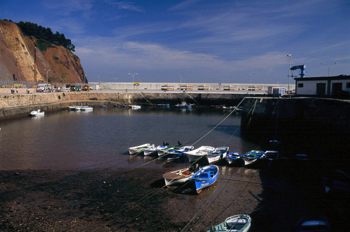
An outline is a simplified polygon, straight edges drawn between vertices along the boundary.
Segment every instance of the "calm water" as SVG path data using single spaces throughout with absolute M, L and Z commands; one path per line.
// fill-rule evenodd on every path
M 200 139 L 224 119 L 228 112 L 220 111 L 199 111 L 195 110 L 189 111 L 182 111 L 178 109 L 153 109 L 147 108 L 139 110 L 135 110 L 116 108 L 104 109 L 96 108 L 93 112 L 84 113 L 65 111 L 57 113 L 46 114 L 45 117 L 35 118 L 27 118 L 11 121 L 1 122 L 0 139 L 1 143 L 0 150 L 1 154 L 0 163 L 0 170 L 33 169 L 72 169 L 122 167 L 156 166 L 160 166 L 160 162 L 147 162 L 151 159 L 142 156 L 130 157 L 127 152 L 129 147 L 147 143 L 160 145 L 164 139 L 171 145 L 176 145 L 178 140 L 184 145 L 193 145 L 197 148 L 202 145 L 221 146 L 230 146 L 230 151 L 245 152 L 252 149 L 257 149 L 256 145 L 240 139 L 240 115 L 233 114 L 206 136 Z

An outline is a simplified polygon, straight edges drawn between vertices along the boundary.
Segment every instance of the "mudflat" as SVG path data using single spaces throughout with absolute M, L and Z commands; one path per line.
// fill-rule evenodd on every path
M 313 166 L 283 164 L 262 168 L 231 167 L 219 166 L 221 171 L 217 181 L 213 186 L 205 189 L 199 195 L 192 193 L 190 186 L 165 187 L 162 177 L 164 170 L 155 168 L 141 168 L 130 170 L 99 169 L 95 170 L 34 170 L 0 171 L 0 231 L 205 231 L 234 214 L 247 213 L 252 216 L 252 226 L 250 231 L 291 231 L 301 216 L 315 216 L 320 215 L 328 217 L 335 231 L 349 231 L 348 215 L 334 210 L 326 201 L 320 178 L 320 171 L 315 171 Z

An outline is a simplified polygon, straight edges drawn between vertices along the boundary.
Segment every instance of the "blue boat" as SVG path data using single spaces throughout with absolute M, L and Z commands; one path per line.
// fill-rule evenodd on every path
M 205 166 L 202 168 L 192 176 L 190 180 L 193 182 L 194 188 L 196 193 L 199 194 L 202 190 L 203 189 L 210 186 L 216 182 L 218 176 L 219 168 L 218 166 L 214 165 L 207 165 L 209 166 Z
M 242 157 L 244 161 L 244 165 L 246 166 L 251 164 L 265 157 L 264 155 L 264 151 L 258 150 L 252 150 L 242 155 Z
M 167 152 L 168 155 L 167 160 L 168 161 L 175 161 L 186 158 L 187 157 L 185 153 L 184 155 L 184 152 L 191 151 L 195 148 L 192 146 L 184 146 L 177 149 L 174 149 Z
M 227 164 L 230 166 L 241 166 L 244 162 L 241 154 L 237 152 L 232 152 L 228 154 L 225 159 L 226 159 Z

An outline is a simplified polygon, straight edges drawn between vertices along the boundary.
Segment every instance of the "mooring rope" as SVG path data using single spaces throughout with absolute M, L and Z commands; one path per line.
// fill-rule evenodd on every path
M 193 146 L 204 138 L 208 135 L 214 130 L 228 118 L 232 113 L 236 111 L 236 108 L 234 108 L 227 116 L 216 125 L 204 135 L 199 139 L 192 144 L 192 146 Z M 240 106 L 240 104 L 242 104 L 245 99 L 244 97 L 241 101 L 236 107 Z

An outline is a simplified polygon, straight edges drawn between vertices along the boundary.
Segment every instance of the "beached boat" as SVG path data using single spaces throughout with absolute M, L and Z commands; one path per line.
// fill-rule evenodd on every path
M 192 146 L 184 146 L 177 149 L 174 149 L 167 152 L 168 158 L 167 156 L 167 161 L 176 161 L 181 159 L 186 158 L 186 156 L 184 152 L 192 151 L 195 148 Z
M 190 180 L 192 181 L 195 192 L 198 194 L 205 188 L 210 186 L 216 182 L 218 176 L 219 168 L 218 166 L 214 165 L 209 165 L 202 168 L 191 177 Z
M 173 150 L 178 149 L 182 146 L 181 145 L 177 145 L 175 146 L 171 146 L 158 150 L 157 151 L 158 156 L 165 157 L 168 153 L 168 152 Z
M 215 147 L 209 146 L 202 146 L 198 148 L 191 151 L 185 152 L 184 152 L 187 156 L 189 160 L 189 162 L 191 162 L 196 159 L 201 158 L 199 157 L 204 156 L 211 152 L 213 152 L 215 149 Z
M 165 183 L 166 186 L 176 185 L 183 184 L 189 180 L 198 170 L 196 170 L 192 165 L 190 168 L 186 168 L 169 172 L 163 174 L 163 176 Z
M 207 160 L 202 158 L 192 162 L 190 167 L 173 171 L 168 172 L 164 174 L 163 175 L 163 176 L 165 183 L 166 186 L 183 184 L 186 182 L 190 180 L 190 179 L 199 169 L 201 167 L 208 165 L 208 164 Z
M 235 215 L 228 218 L 223 222 L 215 226 L 212 226 L 212 228 L 206 232 L 225 232 L 229 231 L 232 232 L 246 232 L 250 230 L 252 218 L 247 214 L 238 214 L 240 215 Z
M 229 147 L 218 147 L 212 152 L 210 152 L 206 155 L 209 163 L 210 164 L 216 163 L 226 158 L 227 155 L 229 150 Z
M 30 112 L 30 116 L 34 117 L 38 117 L 46 115 L 45 114 L 45 112 L 44 112 L 39 109 L 37 110 L 35 110 Z
M 244 165 L 249 165 L 261 159 L 262 158 L 264 158 L 264 151 L 258 150 L 252 150 L 242 155 L 242 157 L 244 161 Z
M 226 159 L 227 164 L 230 166 L 235 166 L 235 165 L 239 166 L 243 164 L 244 162 L 241 154 L 237 152 L 232 152 L 228 154 L 225 159 Z
M 154 144 L 146 143 L 147 144 L 143 144 L 138 146 L 130 147 L 128 148 L 129 152 L 129 154 L 133 155 L 134 154 L 138 154 L 142 153 L 145 149 L 149 148 L 154 147 Z
M 296 225 L 293 230 L 295 232 L 326 232 L 330 231 L 330 226 L 328 221 L 326 217 L 322 216 L 318 217 L 312 218 L 303 217 L 300 219 Z
M 160 146 L 150 147 L 145 149 L 144 151 L 144 155 L 147 156 L 154 154 L 155 154 L 160 150 L 165 149 L 169 146 L 167 145 L 158 145 Z
M 87 111 L 85 112 L 89 111 L 93 111 L 93 107 L 92 107 L 85 105 L 80 107 L 80 111 Z

